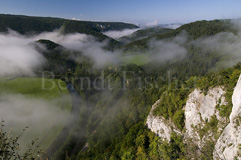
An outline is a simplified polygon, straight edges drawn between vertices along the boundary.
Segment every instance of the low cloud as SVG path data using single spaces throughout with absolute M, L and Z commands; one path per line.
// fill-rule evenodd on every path
M 30 141 L 37 138 L 41 139 L 37 142 L 50 143 L 45 140 L 54 139 L 55 139 L 56 135 L 56 131 L 60 132 L 62 128 L 65 124 L 68 117 L 68 111 L 61 109 L 60 105 L 61 106 L 67 102 L 68 97 L 63 97 L 51 100 L 45 100 L 36 98 L 32 98 L 19 94 L 5 94 L 0 96 L 0 114 L 1 120 L 5 120 L 4 124 L 7 126 L 3 129 L 10 131 L 15 135 L 19 135 L 24 127 L 30 127 L 22 136 L 20 140 L 21 146 L 25 150 L 27 146 L 32 142 Z M 43 136 L 49 137 L 47 139 Z
M 147 27 L 154 27 L 158 25 L 158 21 L 156 20 L 152 21 L 154 22 L 150 22 L 144 25 Z
M 158 63 L 167 61 L 173 59 L 180 60 L 186 56 L 187 52 L 186 48 L 185 47 L 186 41 L 187 43 L 188 36 L 186 32 L 182 32 L 182 33 L 175 37 L 170 39 L 159 40 L 153 39 L 149 41 L 148 46 L 148 52 L 150 55 L 152 61 L 154 62 L 158 62 Z
M 192 45 L 200 49 L 200 54 L 210 53 L 215 53 L 221 57 L 222 57 L 217 65 L 221 66 L 223 68 L 230 67 L 236 64 L 241 61 L 241 20 L 234 20 L 230 22 L 234 25 L 233 26 L 238 32 L 235 33 L 231 32 L 221 32 L 209 37 L 201 38 L 193 40 L 188 40 L 188 33 L 184 31 L 176 37 L 171 38 L 162 40 L 158 40 L 154 39 L 150 40 L 148 44 L 148 50 L 147 52 L 151 54 L 151 61 L 158 62 L 158 63 L 170 60 L 172 59 L 181 60 L 184 58 L 187 53 L 186 47 L 190 47 Z
M 109 51 L 104 48 L 108 45 L 108 41 L 100 42 L 93 36 L 79 33 L 64 35 L 58 30 L 51 32 L 45 32 L 37 35 L 25 36 L 19 34 L 13 31 L 6 34 L 0 34 L 0 72 L 0 76 L 17 75 L 34 75 L 34 71 L 35 71 L 45 64 L 46 60 L 44 58 L 30 43 L 36 41 L 40 39 L 47 39 L 59 44 L 68 49 L 78 51 L 82 53 L 85 56 L 93 60 L 95 68 L 101 68 L 109 64 L 120 64 L 121 62 L 120 56 L 122 52 L 120 50 L 114 51 Z M 149 53 L 151 53 L 151 59 L 154 61 L 163 62 L 170 59 L 178 57 L 178 58 L 182 57 L 186 54 L 186 50 L 184 44 L 186 41 L 186 35 L 184 34 L 180 35 L 168 40 L 152 40 L 148 43 Z M 118 32 L 119 36 L 127 35 L 134 31 L 139 29 L 135 29 L 131 30 L 125 30 L 121 32 Z M 77 62 L 80 57 L 74 57 Z
M 121 31 L 111 31 L 103 32 L 103 34 L 107 35 L 109 37 L 116 39 L 118 39 L 122 37 L 130 35 L 140 29 L 125 29 Z
M 80 19 L 74 17 L 70 20 L 80 21 Z
M 210 37 L 202 38 L 192 41 L 191 44 L 196 46 L 205 52 L 213 52 L 219 54 L 220 56 L 224 56 L 222 66 L 225 67 L 230 67 L 241 61 L 241 25 L 240 21 L 236 21 L 238 20 L 232 22 L 238 31 L 237 33 L 227 32 L 222 32 Z
M 60 31 L 56 31 L 54 32 L 47 32 L 36 36 L 35 39 L 47 39 L 59 44 L 70 50 L 74 50 L 82 52 L 85 56 L 93 60 L 94 62 L 94 67 L 98 67 L 96 68 L 102 67 L 108 64 L 115 64 L 119 63 L 118 56 L 120 53 L 120 51 L 114 51 L 114 52 L 103 49 L 108 45 L 108 41 L 101 42 L 97 41 L 95 37 L 89 35 L 77 33 L 64 35 L 59 32 Z M 75 60 L 78 60 L 78 56 L 77 59 Z
M 44 64 L 45 60 L 44 57 L 32 46 L 28 44 L 32 42 L 32 38 L 29 38 L 21 35 L 13 31 L 9 31 L 8 33 L 4 34 L 5 33 L 0 33 L 0 76 L 25 75 L 30 75 L 30 76 L 34 75 L 34 70 L 38 69 L 39 68 Z
M 7 33 L 0 33 L 0 76 L 16 76 L 20 75 L 33 76 L 36 70 L 40 70 L 43 65 L 48 62 L 43 56 L 31 43 L 36 41 L 40 39 L 47 39 L 59 44 L 70 50 L 74 50 L 82 52 L 82 54 L 88 57 L 93 60 L 94 66 L 98 68 L 106 65 L 107 64 L 114 64 L 119 63 L 118 56 L 120 52 L 118 51 L 113 52 L 103 49 L 108 45 L 108 41 L 102 42 L 97 41 L 93 36 L 78 33 L 65 35 L 61 34 L 59 30 L 51 32 L 46 32 L 36 35 L 27 36 L 21 35 L 14 31 L 10 31 Z M 43 48 L 45 46 L 40 46 Z
M 71 18 L 71 20 L 81 21 L 81 18 L 78 18 L 75 17 Z M 80 17 L 83 17 L 85 15 L 83 14 L 79 14 Z
M 175 29 L 178 28 L 184 24 L 177 23 L 173 23 L 171 24 L 164 24 L 160 25 L 160 27 L 165 28 Z

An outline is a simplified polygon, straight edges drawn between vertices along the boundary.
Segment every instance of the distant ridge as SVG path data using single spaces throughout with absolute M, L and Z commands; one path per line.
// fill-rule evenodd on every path
M 9 28 L 21 34 L 29 34 L 45 32 L 50 32 L 56 29 L 62 29 L 63 34 L 72 33 L 81 33 L 95 36 L 97 38 L 101 41 L 105 40 L 106 39 L 110 39 L 110 46 L 115 47 L 121 46 L 120 45 L 120 43 L 110 38 L 103 34 L 102 33 L 102 32 L 110 30 L 118 30 L 138 28 L 138 26 L 131 24 L 119 22 L 97 22 L 83 21 L 69 20 L 61 18 L 43 17 L 38 17 L 19 15 L 0 14 L 0 32 L 7 32 Z

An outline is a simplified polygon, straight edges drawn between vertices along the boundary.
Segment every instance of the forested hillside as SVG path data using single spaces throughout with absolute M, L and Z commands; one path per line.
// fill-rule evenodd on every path
M 67 33 L 76 33 L 76 32 L 89 34 L 89 32 L 102 32 L 112 30 L 122 30 L 126 28 L 139 28 L 135 25 L 126 23 L 116 22 L 99 22 L 81 21 L 64 19 L 60 18 L 44 17 L 35 17 L 27 16 L 13 15 L 9 15 L 1 14 L 0 17 L 0 30 L 1 32 L 5 32 L 9 28 L 16 31 L 20 33 L 32 33 L 30 32 L 38 33 L 46 31 L 52 31 L 55 29 L 59 29 L 63 26 L 69 26 L 63 30 Z
M 160 33 L 152 36 L 142 40 L 136 41 L 126 45 L 125 49 L 127 50 L 131 50 L 136 46 L 146 50 L 148 41 L 152 38 L 155 38 L 159 40 L 161 39 L 165 39 L 176 36 L 182 32 L 182 31 L 186 31 L 190 37 L 191 39 L 195 39 L 203 37 L 211 36 L 221 32 L 229 32 L 229 31 L 233 32 L 237 32 L 238 31 L 234 29 L 230 23 L 230 20 L 221 20 L 207 21 L 203 20 L 205 21 L 198 21 L 182 25 L 182 26 L 176 29 L 166 33 Z

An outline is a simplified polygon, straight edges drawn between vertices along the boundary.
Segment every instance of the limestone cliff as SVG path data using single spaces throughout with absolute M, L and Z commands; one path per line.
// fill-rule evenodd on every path
M 185 125 L 186 131 L 185 136 L 186 138 L 190 138 L 200 147 L 202 147 L 203 142 L 207 139 L 213 138 L 214 134 L 210 132 L 205 133 L 204 135 L 200 135 L 199 131 L 204 127 L 207 122 L 210 122 L 211 118 L 211 117 L 216 116 L 217 119 L 221 122 L 225 121 L 225 119 L 220 117 L 219 112 L 216 108 L 217 105 L 225 105 L 225 98 L 224 96 L 225 92 L 222 87 L 214 87 L 216 88 L 209 89 L 209 90 L 206 95 L 199 89 L 196 89 L 190 94 L 186 103 L 185 110 L 185 120 L 186 118 Z M 218 127 L 220 130 L 223 123 L 218 123 Z
M 226 105 L 225 96 L 225 87 L 218 87 L 210 88 L 205 95 L 200 89 L 194 89 L 189 95 L 184 108 L 185 112 L 185 127 L 182 132 L 178 131 L 175 126 L 170 119 L 166 120 L 164 117 L 158 116 L 153 116 L 153 110 L 157 107 L 161 100 L 159 100 L 153 105 L 146 122 L 148 128 L 155 133 L 164 140 L 170 140 L 171 132 L 176 132 L 183 135 L 186 140 L 190 140 L 199 146 L 200 150 L 203 147 L 206 141 L 210 140 L 215 143 L 215 146 L 213 154 L 213 159 L 218 160 L 231 160 L 236 159 L 241 160 L 241 74 L 239 79 L 234 89 L 232 97 L 232 101 L 233 107 L 229 119 L 220 116 L 217 106 Z M 213 117 L 218 122 L 216 127 L 215 125 L 216 130 L 214 131 L 205 126 L 212 120 Z M 205 132 L 199 133 L 203 128 Z
M 233 93 L 232 98 L 233 107 L 230 116 L 230 123 L 227 125 L 222 134 L 219 138 L 215 146 L 214 155 L 214 159 L 219 159 L 232 160 L 236 158 L 237 159 L 241 160 L 241 125 L 240 127 L 241 121 L 241 76 L 240 76 Z

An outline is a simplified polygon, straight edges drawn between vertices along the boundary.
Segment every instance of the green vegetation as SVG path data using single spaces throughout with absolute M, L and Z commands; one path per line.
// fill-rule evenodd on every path
M 125 160 L 137 159 L 146 160 L 144 159 L 159 160 L 163 159 L 168 160 L 182 158 L 184 157 L 185 151 L 185 147 L 186 147 L 183 142 L 183 138 L 180 136 L 172 133 L 171 140 L 168 144 L 168 142 L 161 141 L 156 135 L 145 128 L 142 123 L 137 123 L 130 128 L 129 132 L 125 135 L 123 139 L 119 139 L 120 143 L 118 143 L 113 146 L 107 147 L 109 148 L 105 150 L 104 154 L 100 154 L 94 159 L 127 159 Z M 78 155 L 79 160 L 80 159 L 90 159 L 94 158 L 92 154 L 96 154 L 93 149 L 93 151 L 90 151 L 84 152 Z M 114 147 L 112 153 L 109 151 Z
M 27 128 L 24 128 L 22 133 L 21 134 L 17 136 L 13 136 L 12 133 L 4 131 L 4 121 L 1 121 L 0 130 L 0 158 L 3 159 L 22 159 L 26 160 L 35 159 L 37 158 L 37 154 L 42 154 L 42 152 L 39 148 L 39 146 L 36 146 L 36 139 L 35 141 L 33 140 L 26 151 L 23 154 L 19 153 L 20 149 L 19 145 L 19 140 L 26 129 Z
M 202 139 L 205 134 L 208 133 L 209 130 L 213 131 L 211 132 L 217 134 L 217 132 L 218 126 L 217 126 L 219 121 L 218 120 L 216 116 L 214 114 L 214 117 L 213 115 L 209 121 L 205 121 L 205 123 L 204 127 L 199 129 L 199 135 L 201 139 Z
M 59 47 L 60 47 L 60 45 L 53 42 L 49 40 L 41 39 L 36 42 L 38 42 L 45 45 L 48 51 L 49 50 L 53 50 Z

